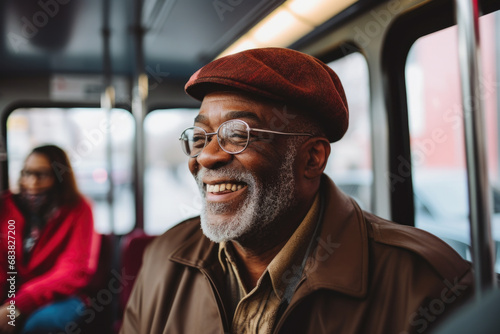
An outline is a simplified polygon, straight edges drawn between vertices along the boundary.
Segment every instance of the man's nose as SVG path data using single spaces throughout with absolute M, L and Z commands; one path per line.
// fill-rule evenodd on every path
M 216 136 L 213 136 L 208 142 L 201 152 L 196 158 L 198 163 L 204 167 L 210 169 L 217 168 L 224 165 L 228 163 L 233 159 L 233 155 L 226 152 L 221 148 L 217 140 Z

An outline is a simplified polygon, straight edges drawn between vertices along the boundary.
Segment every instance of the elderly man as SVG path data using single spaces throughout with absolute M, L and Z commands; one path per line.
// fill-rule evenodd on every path
M 203 102 L 193 126 L 182 132 L 180 139 L 184 151 L 189 157 L 189 168 L 198 184 L 204 201 L 201 216 L 183 222 L 156 239 L 146 251 L 142 268 L 125 312 L 122 333 L 392 333 L 423 332 L 432 327 L 472 292 L 470 266 L 446 244 L 426 232 L 389 222 L 361 210 L 355 201 L 340 191 L 323 172 L 330 152 L 330 144 L 343 137 L 348 125 L 348 106 L 340 80 L 329 67 L 314 57 L 288 49 L 266 48 L 246 51 L 216 60 L 196 72 L 186 85 L 186 93 Z

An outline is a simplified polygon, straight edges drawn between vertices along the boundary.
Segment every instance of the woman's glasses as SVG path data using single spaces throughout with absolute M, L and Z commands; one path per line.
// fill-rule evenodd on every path
M 39 180 L 43 181 L 53 177 L 53 174 L 51 170 L 29 170 L 23 169 L 21 172 L 21 177 L 26 178 L 34 177 Z

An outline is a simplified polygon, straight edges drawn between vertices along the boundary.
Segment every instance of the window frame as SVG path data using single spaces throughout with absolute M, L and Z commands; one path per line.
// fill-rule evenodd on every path
M 454 2 L 449 0 L 428 2 L 424 5 L 398 17 L 389 29 L 386 36 L 381 54 L 382 70 L 385 78 L 383 82 L 387 111 L 389 131 L 389 173 L 391 184 L 391 216 L 393 221 L 406 225 L 415 226 L 415 212 L 412 180 L 410 136 L 409 130 L 405 72 L 406 60 L 411 47 L 419 38 L 452 26 L 456 24 Z M 481 1 L 482 16 L 500 9 L 500 4 L 490 0 Z M 393 45 L 399 45 L 394 51 Z

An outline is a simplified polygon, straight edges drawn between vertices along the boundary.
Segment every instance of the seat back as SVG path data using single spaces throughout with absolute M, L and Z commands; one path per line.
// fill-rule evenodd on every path
M 121 239 L 121 270 L 128 276 L 135 276 L 131 284 L 127 284 L 120 293 L 119 306 L 120 315 L 124 314 L 123 313 L 129 298 L 136 278 L 141 267 L 144 250 L 155 237 L 155 236 L 148 235 L 141 229 L 136 229 Z
M 101 333 L 111 333 L 113 322 L 113 305 L 116 305 L 116 296 L 109 291 L 109 283 L 113 277 L 112 274 L 115 241 L 116 236 L 109 234 L 101 234 L 101 240 L 98 267 L 91 281 L 85 290 L 90 299 L 95 301 L 95 305 L 89 307 L 88 311 L 85 312 L 85 322 L 83 326 L 82 334 Z

